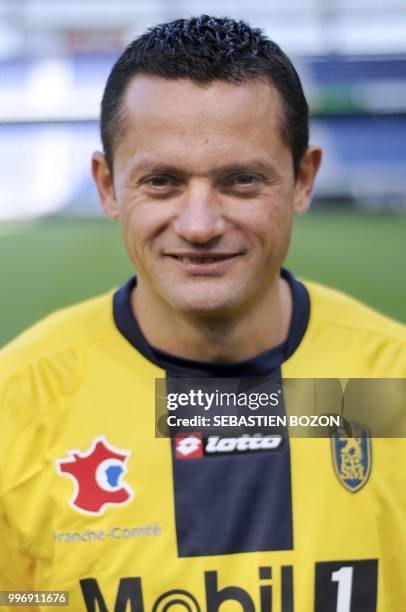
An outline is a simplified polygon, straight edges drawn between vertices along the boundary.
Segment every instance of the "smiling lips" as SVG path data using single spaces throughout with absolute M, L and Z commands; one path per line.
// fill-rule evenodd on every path
M 167 255 L 172 258 L 183 267 L 195 271 L 204 271 L 217 270 L 237 257 L 242 253 L 197 253 L 199 254 L 191 253 L 168 253 Z
M 219 261 L 223 261 L 230 258 L 236 256 L 232 254 L 223 254 L 215 255 L 209 254 L 211 255 L 186 255 L 188 256 L 182 255 L 171 255 L 183 263 L 199 264 L 219 262 Z

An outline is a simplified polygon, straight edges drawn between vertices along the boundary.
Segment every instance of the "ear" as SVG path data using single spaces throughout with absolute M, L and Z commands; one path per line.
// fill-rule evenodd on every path
M 322 159 L 322 151 L 320 147 L 314 145 L 309 146 L 300 163 L 297 174 L 294 195 L 294 211 L 298 214 L 304 214 L 307 210 L 310 204 L 314 181 Z
M 112 219 L 117 219 L 119 215 L 118 212 L 118 207 L 114 191 L 113 179 L 104 154 L 100 152 L 94 152 L 92 156 L 92 174 L 98 190 L 101 207 L 106 215 L 107 216 Z

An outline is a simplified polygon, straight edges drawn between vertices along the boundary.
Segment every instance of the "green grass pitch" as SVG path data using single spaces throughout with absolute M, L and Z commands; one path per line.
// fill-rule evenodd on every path
M 5 343 L 29 325 L 54 309 L 79 301 L 119 285 L 131 274 L 131 268 L 121 241 L 117 224 L 101 219 L 71 219 L 56 218 L 32 222 L 0 223 L 0 277 L 1 289 L 0 312 L 0 345 Z M 306 216 L 296 219 L 287 266 L 297 275 L 342 289 L 379 310 L 401 321 L 406 322 L 406 285 L 403 278 L 404 244 L 406 217 L 340 212 L 312 212 Z

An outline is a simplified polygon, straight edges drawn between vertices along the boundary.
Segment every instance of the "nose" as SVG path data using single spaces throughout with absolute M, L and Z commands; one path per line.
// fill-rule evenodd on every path
M 190 188 L 185 196 L 185 201 L 175 221 L 175 230 L 179 236 L 191 243 L 204 244 L 214 239 L 219 237 L 224 233 L 225 225 L 225 220 L 223 216 L 220 202 L 215 190 L 207 186 L 199 185 Z

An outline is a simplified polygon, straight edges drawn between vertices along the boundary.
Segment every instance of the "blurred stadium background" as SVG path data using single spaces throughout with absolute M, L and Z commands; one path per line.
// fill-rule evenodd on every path
M 399 320 L 406 321 L 406 285 L 403 270 L 405 261 L 406 197 L 406 8 L 404 0 L 284 0 L 232 0 L 115 0 L 0 0 L 0 220 L 1 344 L 51 310 L 95 294 L 122 283 L 131 271 L 115 224 L 102 220 L 89 170 L 90 152 L 99 147 L 98 114 L 103 87 L 111 66 L 125 45 L 147 27 L 170 19 L 202 13 L 242 18 L 262 28 L 291 56 L 301 76 L 312 109 L 311 138 L 323 146 L 325 155 L 310 214 L 297 220 L 288 264 L 295 273 L 342 288 Z

